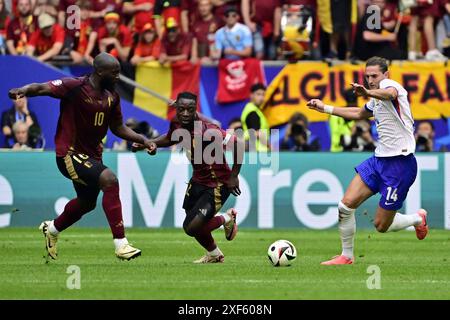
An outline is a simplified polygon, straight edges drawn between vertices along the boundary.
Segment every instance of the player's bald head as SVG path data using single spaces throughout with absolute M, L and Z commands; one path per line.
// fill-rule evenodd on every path
M 120 69 L 120 64 L 118 60 L 113 56 L 107 53 L 100 53 L 95 57 L 93 65 L 94 66 L 94 70 L 97 71 L 110 70 L 119 67 Z
M 94 62 L 94 76 L 99 78 L 101 85 L 105 89 L 113 90 L 115 84 L 119 81 L 120 77 L 120 64 L 116 58 L 111 55 L 107 53 L 101 53 L 95 57 Z

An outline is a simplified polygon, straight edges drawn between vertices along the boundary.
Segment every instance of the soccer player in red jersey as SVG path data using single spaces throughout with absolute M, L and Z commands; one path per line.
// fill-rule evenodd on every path
M 56 220 L 43 222 L 40 227 L 46 240 L 47 258 L 57 259 L 56 245 L 58 238 L 58 234 L 79 220 L 82 216 L 95 208 L 99 192 L 103 190 L 103 200 L 102 204 L 113 235 L 116 256 L 121 259 L 129 260 L 140 255 L 142 251 L 131 246 L 126 239 L 123 222 L 118 180 L 112 171 L 102 163 L 102 141 L 109 127 L 114 134 L 123 139 L 142 144 L 149 147 L 153 145 L 150 141 L 123 125 L 119 94 L 114 91 L 114 85 L 119 81 L 120 64 L 114 57 L 106 53 L 101 53 L 94 60 L 94 72 L 90 75 L 78 78 L 65 78 L 45 83 L 36 83 L 10 90 L 8 95 L 12 99 L 17 99 L 22 97 L 47 96 L 53 97 L 61 100 L 60 109 L 60 114 L 55 138 L 57 166 L 62 174 L 73 181 L 77 197 L 68 202 L 62 214 Z
M 181 92 L 174 104 L 176 108 L 176 117 L 172 120 L 168 133 L 152 141 L 153 145 L 149 148 L 141 145 L 133 144 L 133 151 L 145 149 L 151 154 L 155 154 L 157 147 L 167 147 L 180 143 L 184 147 L 193 167 L 193 175 L 187 189 L 183 205 L 186 215 L 183 225 L 184 230 L 189 236 L 194 237 L 207 251 L 206 255 L 193 263 L 216 263 L 224 261 L 224 256 L 212 237 L 211 232 L 223 225 L 227 240 L 233 240 L 237 233 L 236 210 L 231 208 L 224 214 L 217 214 L 231 193 L 235 196 L 241 195 L 238 176 L 241 168 L 244 150 L 244 143 L 235 136 L 221 129 L 216 125 L 204 119 L 197 114 L 197 96 L 189 92 Z M 231 170 L 225 159 L 223 152 L 225 148 L 232 149 L 234 156 L 234 163 Z M 207 152 L 214 149 L 210 154 Z

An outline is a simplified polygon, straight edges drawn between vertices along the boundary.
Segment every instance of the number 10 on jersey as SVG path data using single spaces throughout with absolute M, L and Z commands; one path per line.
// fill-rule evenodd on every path
M 104 119 L 104 112 L 96 112 L 94 122 L 94 126 L 102 126 Z

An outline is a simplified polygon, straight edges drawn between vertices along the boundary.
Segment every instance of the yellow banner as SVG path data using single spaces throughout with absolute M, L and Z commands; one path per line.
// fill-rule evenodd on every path
M 306 115 L 310 121 L 324 121 L 328 120 L 328 115 L 309 110 L 305 103 L 314 98 L 323 100 L 327 104 L 337 106 L 345 106 L 344 92 L 351 87 L 350 82 L 364 83 L 364 65 L 343 64 L 330 67 L 328 64 L 320 62 L 300 62 L 296 64 L 289 64 L 276 76 L 267 89 L 265 102 L 263 110 L 271 126 L 276 126 L 286 123 L 295 112 L 300 112 Z M 443 63 L 411 62 L 394 62 L 390 67 L 390 78 L 398 82 L 407 90 L 414 118 L 418 120 L 425 119 L 437 119 L 442 116 L 450 117 L 450 67 Z M 361 107 L 366 101 L 360 97 L 357 101 Z
M 166 97 L 171 97 L 172 91 L 172 71 L 170 67 L 162 67 L 158 61 L 151 61 L 139 65 L 136 69 L 135 81 L 144 86 L 153 90 Z M 134 104 L 144 110 L 152 113 L 162 118 L 167 118 L 167 110 L 168 108 L 167 103 L 137 88 L 136 87 L 134 95 Z

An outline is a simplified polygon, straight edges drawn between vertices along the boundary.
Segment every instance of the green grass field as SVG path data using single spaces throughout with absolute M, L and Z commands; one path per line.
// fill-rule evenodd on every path
M 450 299 L 450 231 L 431 230 L 428 238 L 423 241 L 416 240 L 414 231 L 385 234 L 359 230 L 356 239 L 356 263 L 351 266 L 328 267 L 320 266 L 320 262 L 340 252 L 337 230 L 321 231 L 289 230 L 241 230 L 234 241 L 227 243 L 221 229 L 214 234 L 225 256 L 225 264 L 193 265 L 191 261 L 203 255 L 203 250 L 181 230 L 171 229 L 129 229 L 127 237 L 144 252 L 140 258 L 128 262 L 117 260 L 114 255 L 109 229 L 70 229 L 64 232 L 59 243 L 59 260 L 45 264 L 43 257 L 43 238 L 37 229 L 25 228 L 0 229 L 1 258 L 0 263 L 0 299 L 445 299 Z M 278 239 L 288 239 L 294 243 L 298 251 L 298 256 L 291 267 L 275 268 L 269 264 L 266 254 L 269 244 Z M 369 290 L 365 282 L 369 276 L 366 269 L 371 265 L 378 265 L 381 270 L 381 290 Z M 70 274 L 65 272 L 70 265 L 78 265 L 81 271 L 81 290 L 69 290 L 65 285 Z

